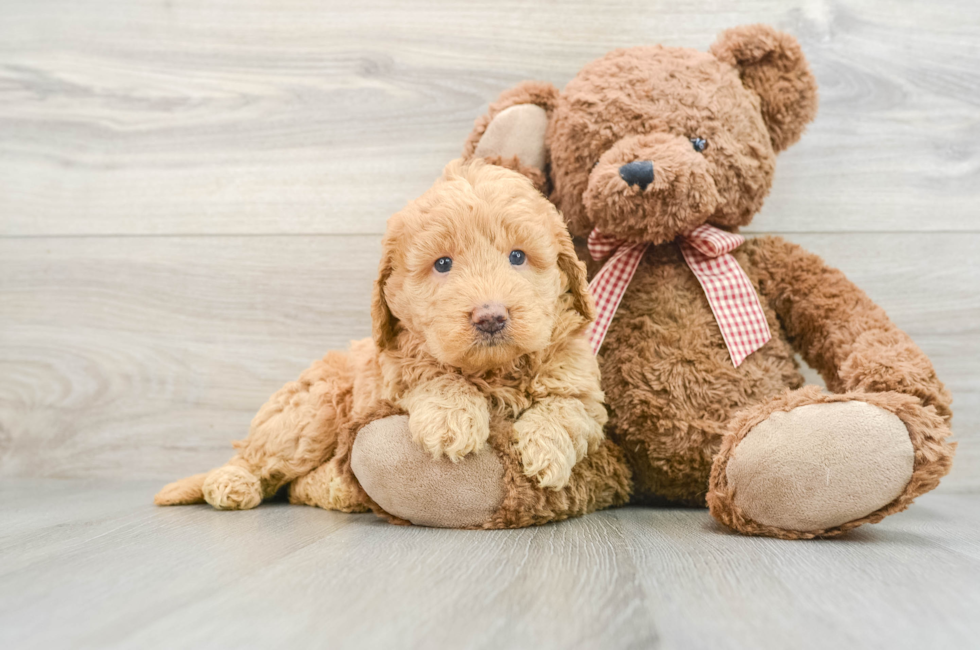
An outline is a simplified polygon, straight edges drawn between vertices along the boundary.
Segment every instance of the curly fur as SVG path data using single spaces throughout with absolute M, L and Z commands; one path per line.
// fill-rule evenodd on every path
M 250 509 L 292 481 L 292 500 L 351 512 L 373 507 L 348 469 L 352 426 L 380 413 L 385 402 L 407 412 L 414 441 L 435 455 L 456 460 L 488 444 L 491 417 L 504 420 L 525 473 L 540 487 L 558 491 L 568 485 L 575 465 L 601 444 L 606 418 L 597 365 L 582 334 L 594 315 L 582 266 L 558 212 L 522 175 L 480 162 L 453 162 L 433 188 L 389 220 L 372 304 L 373 338 L 353 343 L 349 353 L 331 352 L 274 395 L 256 415 L 247 438 L 234 444 L 239 453 L 225 466 L 165 487 L 155 499 L 161 505 L 206 501 L 218 509 Z M 473 327 L 471 313 L 488 301 L 503 305 L 508 317 L 505 329 L 490 340 Z M 446 255 L 454 260 L 450 273 L 435 272 L 433 262 Z M 524 250 L 527 261 L 516 267 L 508 261 L 511 250 Z

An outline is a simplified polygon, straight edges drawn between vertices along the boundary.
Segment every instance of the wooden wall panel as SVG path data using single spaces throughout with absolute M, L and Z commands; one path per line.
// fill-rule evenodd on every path
M 163 477 L 208 467 L 229 455 L 229 440 L 244 436 L 250 418 L 267 396 L 325 352 L 370 334 L 369 296 L 379 253 L 376 235 L 357 236 L 42 238 L 0 240 L 0 309 L 4 315 L 0 341 L 0 474 L 63 476 Z M 793 239 L 843 269 L 931 354 L 940 376 L 954 392 L 957 413 L 954 428 L 961 442 L 960 463 L 946 484 L 957 489 L 980 487 L 976 474 L 980 457 L 980 382 L 975 361 L 980 351 L 975 322 L 980 306 L 978 249 L 980 234 L 847 234 L 793 235 Z M 948 266 L 938 267 L 934 260 L 945 257 Z
M 821 113 L 801 142 L 782 156 L 771 197 L 750 230 L 785 234 L 841 267 L 926 348 L 956 398 L 954 428 L 961 443 L 957 466 L 943 490 L 980 489 L 980 290 L 980 4 L 964 2 L 904 4 L 900 11 L 884 0 L 839 3 L 765 0 L 743 3 L 669 1 L 541 4 L 517 2 L 341 2 L 231 0 L 179 3 L 120 0 L 79 3 L 64 0 L 4 4 L 0 24 L 0 475 L 168 478 L 222 461 L 262 400 L 319 355 L 369 331 L 368 297 L 386 217 L 428 186 L 459 149 L 473 121 L 501 91 L 525 77 L 564 83 L 585 63 L 613 47 L 652 43 L 707 48 L 721 28 L 763 20 L 798 35 L 822 87 Z
M 176 4 L 129 0 L 100 0 L 97 6 L 63 0 L 5 5 L 0 38 L 0 235 L 266 233 L 381 233 L 388 214 L 425 189 L 446 162 L 457 155 L 473 121 L 501 91 L 524 78 L 539 78 L 563 86 L 582 65 L 614 47 L 657 43 L 706 49 L 724 27 L 766 21 L 798 35 L 821 85 L 821 112 L 804 139 L 782 156 L 773 195 L 754 227 L 798 232 L 978 230 L 980 194 L 980 3 L 904 3 L 899 11 L 887 0 L 838 3 L 766 0 L 737 4 L 703 1 L 525 3 L 512 0 L 493 2 L 285 2 L 226 0 Z

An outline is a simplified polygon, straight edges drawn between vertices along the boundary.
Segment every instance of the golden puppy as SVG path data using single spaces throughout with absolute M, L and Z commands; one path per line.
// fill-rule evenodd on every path
M 454 161 L 430 190 L 389 219 L 372 305 L 373 338 L 353 343 L 349 353 L 331 352 L 274 395 L 253 420 L 248 438 L 235 444 L 238 454 L 224 467 L 170 484 L 157 495 L 156 503 L 164 505 L 205 501 L 220 509 L 252 508 L 287 483 L 302 484 L 302 478 L 332 460 L 340 430 L 353 420 L 367 416 L 385 400 L 406 410 L 413 439 L 436 458 L 443 455 L 455 461 L 486 446 L 491 414 L 512 418 L 514 439 L 526 473 L 544 487 L 558 490 L 567 484 L 574 464 L 601 442 L 606 417 L 597 364 L 583 335 L 594 314 L 585 275 L 559 212 L 521 175 L 498 166 Z M 351 488 L 339 473 L 328 479 L 330 508 L 354 509 L 348 498 Z

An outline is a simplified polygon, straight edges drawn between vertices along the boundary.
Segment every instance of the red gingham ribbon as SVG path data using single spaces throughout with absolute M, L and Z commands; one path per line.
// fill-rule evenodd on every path
M 767 321 L 751 281 L 730 253 L 744 242 L 744 237 L 705 224 L 679 237 L 679 243 L 682 254 L 704 291 L 736 368 L 750 354 L 764 345 L 772 337 Z M 602 234 L 595 228 L 588 237 L 588 248 L 593 259 L 601 260 L 612 256 L 590 283 L 589 289 L 596 303 L 597 317 L 587 332 L 594 355 L 599 352 L 610 323 L 649 243 L 632 243 Z

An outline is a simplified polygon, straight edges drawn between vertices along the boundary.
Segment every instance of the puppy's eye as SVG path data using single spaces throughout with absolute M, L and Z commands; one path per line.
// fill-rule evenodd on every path
M 700 153 L 706 150 L 708 146 L 707 140 L 699 137 L 694 137 L 696 138 L 691 138 L 691 142 L 695 150 Z
M 515 266 L 519 266 L 524 264 L 526 260 L 526 255 L 523 251 L 519 250 L 515 250 L 510 253 L 509 258 L 510 263 Z
M 449 257 L 442 257 L 437 260 L 434 264 L 434 269 L 439 273 L 445 273 L 449 272 L 452 267 L 452 259 Z

